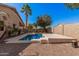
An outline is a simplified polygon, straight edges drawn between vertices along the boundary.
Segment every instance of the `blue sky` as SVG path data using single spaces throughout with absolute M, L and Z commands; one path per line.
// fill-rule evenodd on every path
M 63 3 L 28 3 L 30 6 L 32 10 L 32 14 L 33 15 L 29 16 L 29 21 L 27 22 L 32 23 L 36 22 L 37 18 L 37 16 L 39 16 L 47 14 L 52 17 L 52 26 L 55 26 L 59 24 L 64 24 L 75 23 L 79 23 L 79 9 L 76 9 L 72 10 L 66 7 L 65 7 Z M 24 23 L 25 23 L 26 18 L 24 14 L 22 13 L 21 12 L 21 8 L 23 5 L 23 3 L 9 3 L 8 5 L 15 7 L 20 15 Z

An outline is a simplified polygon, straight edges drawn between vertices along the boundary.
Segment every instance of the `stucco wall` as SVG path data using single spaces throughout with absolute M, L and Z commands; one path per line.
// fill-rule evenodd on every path
M 20 18 L 18 16 L 14 11 L 7 7 L 0 6 L 0 11 L 5 12 L 7 14 L 6 18 L 7 16 L 7 20 L 4 20 L 6 26 L 11 26 L 12 28 L 13 24 L 16 24 L 19 28 L 19 22 Z
M 55 27 L 54 26 L 53 33 L 62 34 L 63 34 L 63 29 L 62 31 L 63 27 L 62 25 L 59 25 Z
M 66 24 L 63 26 L 59 26 L 55 27 L 54 32 L 54 33 L 61 34 L 68 36 L 74 37 L 75 38 L 79 40 L 79 24 Z M 63 27 L 64 27 L 64 28 L 63 29 Z M 64 32 L 63 33 L 63 31 L 64 31 Z
M 72 36 L 73 37 L 79 39 L 79 24 L 72 24 L 68 25 L 65 25 L 64 28 L 64 35 Z

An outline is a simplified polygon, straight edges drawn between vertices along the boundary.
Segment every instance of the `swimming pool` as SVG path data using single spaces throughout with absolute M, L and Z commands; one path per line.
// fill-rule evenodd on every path
M 29 40 L 29 41 L 33 39 L 39 39 L 43 37 L 45 37 L 41 34 L 30 34 L 26 36 L 19 40 Z

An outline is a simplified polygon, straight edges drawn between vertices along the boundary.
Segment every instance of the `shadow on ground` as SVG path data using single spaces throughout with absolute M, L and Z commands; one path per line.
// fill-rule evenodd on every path
M 4 43 L 5 44 L 0 44 L 0 56 L 18 56 L 19 51 L 20 52 L 29 46 L 31 44 L 21 43 L 10 43 L 6 44 Z

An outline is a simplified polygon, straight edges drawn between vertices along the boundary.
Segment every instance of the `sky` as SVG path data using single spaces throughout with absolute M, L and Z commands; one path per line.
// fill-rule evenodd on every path
M 75 9 L 73 10 L 65 6 L 64 3 L 28 3 L 30 7 L 32 10 L 32 15 L 30 16 L 29 14 L 29 17 L 28 22 L 32 24 L 32 23 L 36 22 L 37 18 L 37 16 L 40 16 L 48 14 L 50 17 L 51 15 L 52 25 L 53 26 L 57 26 L 59 24 L 68 24 L 79 23 L 79 9 Z M 24 13 L 21 12 L 21 9 L 23 5 L 23 3 L 8 3 L 7 5 L 14 7 L 15 7 L 22 19 L 25 24 L 25 22 L 26 18 L 24 14 Z

